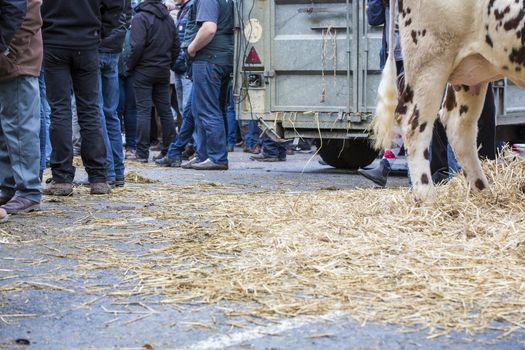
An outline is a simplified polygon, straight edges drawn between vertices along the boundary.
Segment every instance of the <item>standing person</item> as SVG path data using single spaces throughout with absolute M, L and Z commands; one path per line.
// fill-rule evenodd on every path
M 182 48 L 177 58 L 175 66 L 173 70 L 175 74 L 175 87 L 177 100 L 180 111 L 182 112 L 189 100 L 190 94 L 192 87 L 192 82 L 187 73 L 186 55 Z M 180 42 L 183 43 L 188 21 L 188 14 L 193 5 L 193 0 L 176 0 L 175 2 L 180 8 L 177 15 L 176 24 Z
M 180 50 L 180 43 L 175 24 L 166 8 L 160 0 L 145 0 L 136 9 L 136 14 L 132 21 L 131 28 L 131 49 L 127 64 L 128 69 L 133 75 L 138 118 L 138 126 L 137 161 L 142 162 L 148 162 L 149 156 L 152 105 L 154 104 L 161 120 L 162 138 L 167 151 L 168 143 L 175 137 L 175 126 L 170 104 L 169 86 L 170 82 L 170 69 L 174 67 Z
M 395 133 L 396 135 L 392 141 L 392 148 L 385 150 L 382 158 L 379 163 L 375 166 L 367 168 L 367 167 L 358 169 L 358 173 L 382 187 L 386 186 L 388 176 L 391 171 L 392 165 L 397 158 L 402 148 L 403 142 L 400 131 Z M 390 25 L 390 9 L 388 5 L 388 1 L 382 0 L 368 0 L 367 16 L 369 25 L 374 26 L 384 25 L 383 29 L 382 44 L 380 52 L 380 69 L 383 69 L 388 58 L 389 36 L 388 36 Z M 394 36 L 394 50 L 397 72 L 399 74 L 398 83 L 398 91 L 403 91 L 404 84 L 403 73 L 403 61 L 399 37 L 398 24 L 396 21 L 395 26 L 396 30 Z M 397 4 L 395 10 L 397 14 Z
M 0 59 L 0 221 L 5 221 L 8 214 L 14 214 L 39 210 L 41 198 L 41 188 L 39 176 L 40 162 L 40 146 L 38 142 L 40 130 L 40 104 L 38 78 L 40 74 L 43 52 L 41 29 L 42 22 L 40 12 L 41 0 L 0 0 Z
M 48 154 L 50 154 L 51 146 L 50 148 L 49 134 L 48 132 L 49 126 L 50 108 L 47 99 L 45 83 L 44 70 L 41 66 L 41 72 L 38 79 L 39 85 L 40 107 L 40 118 L 41 124 L 39 138 L 40 136 L 40 172 L 39 176 L 41 181 L 43 178 L 43 172 L 45 171 L 48 158 Z
M 67 196 L 73 192 L 72 184 L 75 174 L 73 163 L 71 92 L 75 94 L 78 118 L 82 140 L 81 156 L 87 172 L 92 194 L 109 194 L 110 189 L 107 183 L 105 164 L 106 152 L 99 115 L 98 90 L 99 58 L 98 52 L 100 41 L 104 39 L 119 25 L 119 21 L 124 5 L 123 0 L 77 0 L 73 3 L 69 0 L 46 0 L 42 5 L 45 76 L 48 100 L 51 107 L 51 118 L 50 135 L 52 146 L 51 164 L 52 178 L 44 190 L 44 194 L 49 195 Z
M 192 113 L 195 119 L 198 138 L 197 155 L 195 159 L 199 161 L 190 166 L 195 170 L 228 170 L 226 129 L 224 120 L 227 103 L 227 91 L 233 69 L 233 53 L 234 3 L 230 0 L 196 0 L 193 7 L 194 11 L 190 11 L 189 23 L 193 23 L 191 31 L 186 30 L 185 41 L 189 43 L 187 50 L 188 56 L 193 60 L 192 67 L 193 84 L 192 101 Z
M 233 92 L 233 87 L 231 83 L 228 89 L 228 103 L 226 113 L 226 118 L 227 124 L 226 128 L 227 132 L 227 148 L 228 152 L 234 152 L 234 149 L 237 142 L 237 134 L 238 124 L 235 111 L 235 102 Z
M 119 59 L 119 105 L 118 109 L 121 116 L 124 127 L 126 147 L 125 154 L 125 159 L 134 161 L 136 159 L 137 137 L 137 111 L 134 88 L 133 87 L 133 77 L 129 73 L 126 68 L 130 50 L 130 31 L 128 31 L 125 38 L 124 47 Z
M 121 123 L 117 113 L 117 109 L 119 101 L 119 90 L 118 67 L 119 56 L 122 51 L 125 38 L 131 22 L 131 0 L 123 0 L 125 3 L 125 8 L 120 17 L 119 25 L 111 30 L 101 43 L 99 49 L 99 93 L 100 115 L 106 151 L 106 173 L 109 184 L 116 187 L 124 186 L 124 156 L 121 131 Z
M 156 161 L 156 165 L 171 167 L 180 167 L 182 163 L 183 153 L 186 146 L 192 141 L 192 135 L 196 140 L 194 119 L 191 113 L 191 99 L 192 81 L 188 75 L 188 71 L 186 54 L 183 49 L 186 30 L 188 23 L 189 13 L 193 6 L 195 0 L 177 0 L 180 9 L 177 15 L 177 22 L 176 22 L 179 38 L 182 44 L 181 49 L 174 68 L 175 78 L 175 85 L 177 96 L 177 101 L 182 113 L 182 123 L 180 130 L 175 139 L 169 146 L 168 152 L 166 156 Z

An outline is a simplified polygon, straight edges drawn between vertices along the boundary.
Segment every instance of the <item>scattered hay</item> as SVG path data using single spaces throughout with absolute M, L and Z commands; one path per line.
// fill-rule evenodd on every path
M 318 315 L 337 310 L 344 311 L 363 323 L 374 321 L 421 327 L 436 336 L 455 330 L 475 333 L 490 329 L 500 329 L 504 336 L 525 326 L 525 161 L 508 157 L 484 164 L 492 189 L 481 193 L 470 193 L 464 178 L 460 174 L 448 184 L 437 188 L 432 202 L 417 206 L 407 189 L 368 189 L 291 193 L 233 193 L 230 188 L 218 186 L 153 186 L 149 187 L 131 186 L 113 196 L 110 200 L 137 204 L 138 209 L 119 213 L 118 222 L 101 218 L 77 221 L 78 229 L 85 228 L 85 234 L 60 235 L 60 241 L 82 239 L 90 244 L 77 244 L 83 250 L 69 256 L 79 261 L 74 273 L 85 275 L 99 269 L 118 269 L 126 283 L 118 287 L 92 286 L 93 290 L 115 297 L 157 295 L 166 303 L 178 304 L 231 302 L 239 306 L 225 311 L 229 316 L 248 315 L 271 318 L 279 316 Z M 124 215 L 136 218 L 153 218 L 152 223 L 127 220 Z M 123 244 L 145 247 L 139 254 Z M 87 205 L 77 199 L 77 206 Z
M 157 180 L 151 179 L 142 176 L 136 172 L 132 171 L 129 171 L 125 176 L 125 181 L 129 183 L 144 183 L 142 184 L 149 183 L 157 183 L 161 181 Z

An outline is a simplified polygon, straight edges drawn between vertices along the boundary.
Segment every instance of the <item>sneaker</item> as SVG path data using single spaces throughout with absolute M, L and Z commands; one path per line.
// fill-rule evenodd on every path
M 382 159 L 376 167 L 369 169 L 364 169 L 362 168 L 358 169 L 358 173 L 376 184 L 381 187 L 385 187 L 386 185 L 388 176 L 391 170 L 390 164 L 387 159 Z
M 200 163 L 199 159 L 195 157 L 193 157 L 193 158 L 186 162 L 180 165 L 184 169 L 192 169 L 193 167 L 193 165 Z
M 214 162 L 210 159 L 208 157 L 208 159 L 202 162 L 196 163 L 192 165 L 192 169 L 199 170 L 228 170 L 228 164 L 218 164 Z
M 263 153 L 261 153 L 251 156 L 250 155 L 250 159 L 254 161 L 267 162 L 274 162 L 285 161 L 287 157 L 270 156 Z
M 8 215 L 6 211 L 4 209 L 0 208 L 0 223 L 7 222 L 8 220 Z
M 18 196 L 14 196 L 9 202 L 0 207 L 8 213 L 6 214 L 17 214 L 31 212 L 40 210 L 40 203 L 28 199 L 23 197 Z
M 151 151 L 161 151 L 161 146 L 159 142 L 155 142 L 157 143 L 152 144 L 149 149 Z
M 137 159 L 136 150 L 132 149 L 126 149 L 125 155 L 125 159 L 130 160 L 135 160 Z
M 73 192 L 73 184 L 71 183 L 58 183 L 55 181 L 51 179 L 50 178 L 44 187 L 43 192 L 44 195 L 57 196 L 68 196 L 72 194 Z
M 93 195 L 100 195 L 109 194 L 111 193 L 111 189 L 107 182 L 101 182 L 99 183 L 91 183 L 90 186 L 90 194 Z
M 162 152 L 152 157 L 152 160 L 155 161 L 159 160 L 165 157 L 166 155 L 167 154 L 163 154 Z

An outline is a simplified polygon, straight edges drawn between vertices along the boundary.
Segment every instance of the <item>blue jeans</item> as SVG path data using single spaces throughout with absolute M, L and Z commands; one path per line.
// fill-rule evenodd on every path
M 448 144 L 447 147 L 447 157 L 448 165 L 449 177 L 453 177 L 455 173 L 460 171 L 462 169 L 461 168 L 455 157 L 455 155 L 450 144 Z
M 118 59 L 120 54 L 106 53 L 99 53 L 99 64 L 100 68 L 99 81 L 99 93 L 100 117 L 106 151 L 106 165 L 107 181 L 124 180 L 124 157 L 121 132 L 121 124 L 117 114 L 117 109 L 119 101 Z
M 286 148 L 284 143 L 280 143 L 272 140 L 269 136 L 264 136 L 262 140 L 263 154 L 267 156 L 273 157 L 277 157 L 281 159 L 285 159 L 286 157 Z
M 228 145 L 235 145 L 237 137 L 237 123 L 235 111 L 235 105 L 233 93 L 231 84 L 228 90 L 228 105 L 226 114 L 227 118 L 227 124 L 228 128 L 227 130 L 228 134 L 227 139 L 228 137 Z
M 195 140 L 198 140 L 198 137 L 195 132 L 195 121 L 192 112 L 192 106 L 191 102 L 193 94 L 193 88 L 189 94 L 188 103 L 184 107 L 183 114 L 183 119 L 182 124 L 180 130 L 175 139 L 169 146 L 167 157 L 173 159 L 178 159 L 182 158 L 182 154 L 187 144 L 192 140 L 192 135 Z
M 125 131 L 126 147 L 128 149 L 136 150 L 137 144 L 137 109 L 133 84 L 133 77 L 131 76 L 119 78 L 119 110 L 121 111 L 123 118 L 123 122 Z
M 40 170 L 43 171 L 46 167 L 46 163 L 49 158 L 51 151 L 51 145 L 49 137 L 50 111 L 50 107 L 47 101 L 46 90 L 44 75 L 44 68 L 42 67 L 40 75 L 38 79 L 40 96 L 40 120 L 41 124 L 40 129 Z
M 252 148 L 257 145 L 261 145 L 262 144 L 260 138 L 261 131 L 256 121 L 254 120 L 249 120 L 251 121 L 246 121 L 242 124 L 247 126 L 246 138 L 245 142 L 248 147 Z M 243 124 L 246 123 L 248 124 Z
M 193 86 L 192 103 L 192 113 L 194 117 L 198 136 L 198 140 L 196 140 L 197 156 L 199 160 L 203 161 L 209 159 L 217 164 L 228 164 L 226 132 L 225 113 L 227 102 L 227 91 L 232 71 L 232 66 L 224 66 L 218 65 L 204 61 L 195 61 L 192 65 Z
M 11 80 L 0 82 L 0 190 L 3 196 L 10 197 L 14 195 L 26 198 L 35 202 L 41 202 L 41 183 L 39 178 L 40 162 L 40 156 L 39 143 L 34 141 L 39 138 L 40 130 L 40 103 L 38 77 L 21 76 Z
M 177 97 L 178 106 L 181 110 L 180 112 L 184 115 L 184 110 L 190 99 L 192 87 L 193 84 L 191 80 L 187 78 L 186 74 L 179 74 L 175 73 L 175 86 Z

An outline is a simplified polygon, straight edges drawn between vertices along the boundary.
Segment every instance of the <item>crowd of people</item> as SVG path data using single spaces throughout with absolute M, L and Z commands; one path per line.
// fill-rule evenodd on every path
M 109 194 L 112 187 L 125 186 L 125 159 L 143 163 L 153 161 L 160 166 L 189 168 L 199 170 L 228 170 L 228 151 L 233 151 L 240 130 L 245 151 L 260 155 L 258 160 L 272 161 L 274 157 L 261 151 L 263 140 L 258 140 L 259 130 L 254 122 L 237 124 L 232 93 L 234 5 L 232 0 L 38 0 L 0 0 L 0 154 L 0 221 L 7 220 L 7 215 L 39 210 L 42 194 L 52 196 L 68 196 L 72 194 L 75 175 L 74 156 L 79 155 L 86 170 L 91 195 Z M 51 176 L 42 187 L 42 178 L 45 167 L 51 167 Z M 151 157 L 150 150 L 160 150 L 159 154 Z

